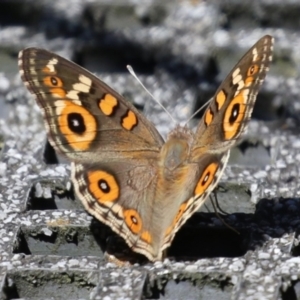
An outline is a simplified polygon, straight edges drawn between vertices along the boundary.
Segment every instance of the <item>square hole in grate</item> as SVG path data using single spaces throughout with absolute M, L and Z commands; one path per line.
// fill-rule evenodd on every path
M 177 260 L 193 260 L 208 257 L 239 257 L 245 254 L 248 249 L 249 232 L 242 231 L 237 227 L 239 234 L 223 226 L 214 214 L 200 213 L 196 213 L 181 229 L 176 235 L 175 238 L 167 252 L 167 257 Z M 75 232 L 70 233 L 71 227 L 62 226 L 56 227 L 46 225 L 40 227 L 22 228 L 15 244 L 14 253 L 54 255 L 72 255 L 76 256 L 85 255 L 102 256 L 108 245 L 113 251 L 107 251 L 111 254 L 116 255 L 116 253 L 121 252 L 121 256 L 127 252 L 122 250 L 129 248 L 125 245 L 121 247 L 113 240 L 109 245 L 100 243 L 97 236 L 102 235 L 102 230 L 95 235 L 91 230 L 91 228 L 85 227 L 83 236 L 80 227 L 76 227 Z M 27 207 L 31 209 L 48 209 L 67 208 L 78 209 L 77 205 L 82 208 L 81 203 L 72 199 L 72 197 L 60 198 L 64 193 L 63 187 L 65 186 L 61 181 L 53 180 L 41 181 L 33 184 L 29 194 Z M 237 199 L 241 202 L 240 197 L 234 197 L 235 193 L 239 194 L 244 193 L 244 203 L 249 203 L 249 195 L 244 186 L 237 193 L 235 188 L 225 200 L 220 195 L 220 190 L 217 191 L 221 206 L 227 203 L 227 198 L 233 199 Z M 223 186 L 226 195 L 233 187 L 226 185 L 226 190 Z M 80 237 L 78 241 L 67 240 L 74 234 L 74 239 Z M 234 220 L 239 218 L 236 214 L 231 217 L 227 217 Z M 230 211 L 230 201 L 228 200 L 229 207 L 225 206 L 226 211 Z M 101 237 L 102 241 L 105 239 Z
M 115 233 L 107 226 L 95 220 L 89 227 L 69 225 L 55 226 L 39 225 L 37 226 L 21 227 L 14 242 L 13 253 L 23 253 L 29 255 L 42 255 L 83 256 L 96 256 L 102 258 L 106 251 L 119 259 L 133 263 L 138 262 L 145 263 L 145 257 L 133 252 L 127 245 L 124 240 Z M 173 260 L 179 261 L 186 260 L 191 261 L 202 258 L 223 257 L 239 257 L 245 254 L 248 249 L 249 232 L 241 229 L 239 234 L 227 228 L 221 227 L 210 227 L 207 225 L 200 225 L 203 220 L 203 214 L 205 219 L 210 215 L 215 219 L 215 215 L 210 214 L 196 213 L 187 224 L 182 227 L 176 235 L 172 243 L 171 247 L 167 249 L 166 256 Z
M 146 282 L 143 293 L 144 299 L 160 299 L 171 300 L 187 299 L 191 300 L 196 299 L 208 300 L 215 299 L 231 299 L 232 290 L 233 286 L 230 282 L 230 279 L 221 274 L 210 274 L 210 275 L 198 273 L 195 275 L 195 279 L 191 278 L 185 280 L 186 276 L 183 274 L 176 274 L 179 279 L 175 280 L 171 280 L 166 278 L 158 278 L 154 283 Z
M 31 186 L 26 203 L 26 210 L 43 210 L 66 209 L 70 209 L 74 210 L 79 209 L 83 209 L 83 207 L 79 200 L 76 199 L 70 182 L 63 182 L 63 180 L 53 179 L 49 179 L 36 182 Z M 71 186 L 68 189 L 67 186 Z
M 200 208 L 199 211 L 204 212 L 214 212 L 214 209 L 210 200 L 212 198 L 215 204 L 215 206 L 219 206 L 218 211 L 222 212 L 221 210 L 225 211 L 227 214 L 236 213 L 247 213 L 247 214 L 255 212 L 255 204 L 251 201 L 251 197 L 250 184 L 239 184 L 227 182 L 222 182 L 217 185 L 214 191 L 211 195 Z M 215 201 L 214 194 L 216 195 L 218 201 Z
M 300 299 L 300 281 L 298 280 L 290 280 L 289 276 L 288 276 L 282 281 L 286 284 L 283 284 L 281 287 L 281 299 L 284 300 L 296 300 Z M 284 287 L 286 288 L 283 288 Z
M 40 270 L 31 270 L 26 270 L 11 272 L 7 275 L 2 292 L 7 300 L 14 299 L 71 299 L 90 299 L 94 289 L 95 289 L 99 280 L 99 274 L 96 272 L 84 272 L 74 271 L 60 272 Z
M 103 257 L 103 252 L 99 244 L 99 241 L 95 239 L 89 227 L 75 226 L 53 226 L 39 225 L 41 226 L 21 227 L 14 242 L 13 253 L 23 253 L 29 255 L 52 255 L 71 256 L 75 257 L 82 256 L 92 256 Z
M 177 233 L 170 247 L 167 251 L 168 257 L 177 259 L 177 261 L 186 260 L 190 261 L 203 258 L 224 257 L 239 257 L 244 255 L 249 250 L 247 240 L 249 240 L 249 232 L 240 228 L 237 228 L 238 233 L 224 226 L 217 226 L 210 222 L 210 218 L 212 220 L 216 218 L 213 214 L 195 213 Z

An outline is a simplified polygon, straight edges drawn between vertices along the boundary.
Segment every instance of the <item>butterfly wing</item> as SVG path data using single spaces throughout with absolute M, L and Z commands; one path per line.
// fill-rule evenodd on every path
M 123 238 L 132 249 L 147 256 L 150 260 L 154 259 L 151 230 L 151 221 L 148 217 L 153 215 L 152 205 L 156 196 L 157 161 L 163 140 L 153 125 L 128 102 L 121 96 L 89 72 L 75 64 L 53 53 L 41 49 L 29 48 L 19 53 L 19 66 L 22 79 L 29 90 L 35 95 L 37 102 L 42 109 L 49 140 L 53 147 L 72 161 L 72 179 L 76 193 L 88 212 L 110 227 Z
M 19 53 L 19 65 L 21 77 L 30 92 L 34 94 L 39 105 L 42 109 L 50 143 L 58 151 L 72 160 L 83 162 L 97 161 L 104 159 L 118 159 L 119 156 L 132 158 L 132 153 L 142 152 L 146 155 L 153 152 L 158 152 L 163 140 L 153 125 L 132 105 L 121 96 L 99 79 L 86 70 L 71 62 L 55 54 L 42 49 L 28 48 Z
M 197 128 L 195 141 L 193 147 L 193 152 L 197 157 L 197 151 L 202 152 L 204 148 L 207 152 L 223 152 L 231 148 L 239 137 L 244 131 L 252 113 L 258 91 L 265 78 L 267 71 L 268 73 L 270 63 L 272 59 L 274 37 L 267 35 L 262 38 L 246 53 L 232 70 L 220 86 L 214 96 L 206 110 Z
M 188 181 L 194 186 L 191 193 L 192 197 L 178 204 L 179 208 L 175 217 L 164 239 L 163 249 L 167 248 L 170 244 L 175 234 L 179 229 L 194 212 L 198 210 L 215 187 L 220 179 L 228 160 L 230 149 L 235 143 L 245 129 L 250 118 L 259 88 L 265 77 L 272 59 L 273 43 L 273 38 L 270 36 L 264 36 L 247 52 L 232 70 L 220 86 L 217 91 L 206 110 L 203 117 L 200 121 L 192 143 L 189 161 L 191 166 L 194 164 L 198 165 L 196 174 Z M 185 187 L 189 184 L 186 182 Z

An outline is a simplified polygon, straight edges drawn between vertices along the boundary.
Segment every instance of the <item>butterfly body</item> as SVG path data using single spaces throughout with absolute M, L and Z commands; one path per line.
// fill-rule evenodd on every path
M 273 38 L 265 36 L 252 47 L 229 74 L 220 87 L 205 112 L 195 132 L 185 127 L 178 126 L 169 133 L 166 143 L 156 129 L 137 109 L 107 85 L 86 70 L 55 54 L 42 49 L 30 48 L 23 50 L 19 55 L 20 73 L 27 88 L 34 94 L 43 113 L 49 140 L 53 147 L 72 161 L 71 172 L 76 193 L 88 212 L 109 226 L 122 237 L 133 250 L 144 255 L 151 261 L 161 260 L 165 249 L 170 246 L 175 234 L 186 221 L 203 203 L 218 182 L 226 165 L 230 149 L 245 129 L 247 122 L 250 118 L 258 89 L 266 74 L 271 59 Z

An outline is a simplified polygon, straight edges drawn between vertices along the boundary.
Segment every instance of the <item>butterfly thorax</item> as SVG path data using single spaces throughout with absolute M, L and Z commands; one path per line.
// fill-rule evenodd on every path
M 190 156 L 193 138 L 193 132 L 186 127 L 177 126 L 169 135 L 166 142 L 161 149 L 158 162 L 158 178 L 157 182 L 159 194 L 157 198 L 167 206 L 170 205 L 169 212 L 174 210 L 174 214 L 178 210 L 179 204 L 187 198 L 190 192 L 186 185 L 193 181 L 196 171 L 196 165 L 190 162 Z M 174 205 L 175 198 L 178 205 Z
M 173 139 L 169 140 L 163 147 L 160 154 L 161 154 L 159 165 L 162 167 L 168 172 L 171 172 L 180 167 L 187 159 L 189 152 L 189 147 L 188 143 L 184 140 L 173 138 Z
M 164 246 L 166 239 L 172 231 L 175 224 L 175 220 L 181 205 L 191 197 L 194 187 L 193 187 L 197 173 L 197 165 L 190 160 L 190 156 L 193 139 L 193 132 L 186 127 L 177 126 L 169 135 L 166 142 L 162 147 L 158 159 L 158 169 L 156 187 L 156 191 L 153 208 L 155 212 L 153 215 L 154 217 L 151 221 L 151 227 L 154 239 L 153 248 L 153 254 L 159 259 L 161 254 L 160 251 Z
M 159 163 L 159 167 L 163 168 L 166 176 L 171 174 L 185 165 L 187 161 L 191 151 L 190 151 L 193 139 L 193 134 L 191 130 L 186 127 L 182 127 L 178 125 L 173 131 L 171 131 L 166 142 L 161 149 L 160 154 Z

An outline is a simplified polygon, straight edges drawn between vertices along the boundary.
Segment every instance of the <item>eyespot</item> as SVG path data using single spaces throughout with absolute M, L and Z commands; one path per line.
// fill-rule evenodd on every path
M 251 65 L 248 69 L 247 73 L 247 77 L 252 76 L 257 73 L 259 69 L 258 65 L 254 64 L 255 65 Z
M 58 116 L 59 114 L 58 121 L 59 129 L 64 136 L 67 141 L 72 148 L 77 151 L 84 151 L 88 149 L 95 138 L 97 133 L 97 123 L 93 115 L 89 113 L 86 109 L 81 106 L 72 103 L 67 101 L 56 101 L 56 112 Z
M 204 170 L 201 175 L 200 179 L 197 184 L 194 192 L 195 196 L 199 196 L 203 194 L 205 192 L 212 182 L 218 169 L 218 163 L 214 162 L 212 163 L 210 163 Z
M 55 76 L 46 76 L 43 80 L 44 84 L 48 87 L 50 88 L 50 93 L 51 93 L 53 97 L 62 99 L 66 97 L 66 93 L 64 89 L 61 87 L 63 87 L 63 83 L 61 79 L 59 77 Z
M 241 91 L 230 103 L 225 112 L 224 118 L 223 121 L 223 126 L 224 138 L 227 140 L 233 139 L 239 132 L 239 129 L 243 120 L 245 117 L 245 113 L 246 107 L 245 103 L 247 99 L 245 99 L 244 92 L 247 91 L 246 89 L 245 91 Z
M 88 172 L 87 177 L 88 178 L 89 190 L 98 202 L 102 203 L 115 201 L 119 198 L 120 190 L 116 180 L 114 176 L 105 171 L 97 170 L 98 171 L 94 171 Z
M 44 84 L 49 87 L 54 87 L 58 88 L 63 86 L 63 82 L 62 81 L 59 77 L 55 76 L 46 76 L 43 80 Z
M 142 228 L 142 221 L 140 216 L 136 210 L 132 209 L 124 209 L 123 212 L 125 222 L 129 229 L 135 234 L 141 233 L 140 232 Z

